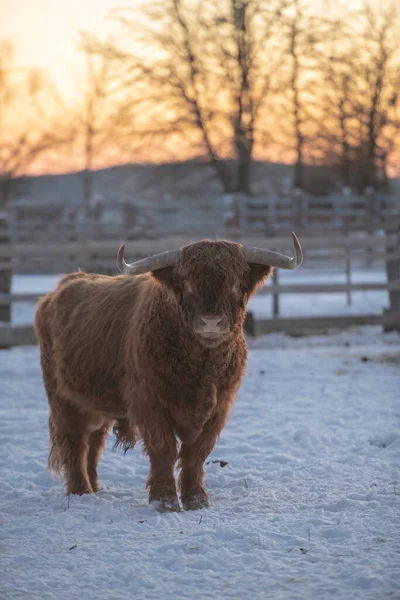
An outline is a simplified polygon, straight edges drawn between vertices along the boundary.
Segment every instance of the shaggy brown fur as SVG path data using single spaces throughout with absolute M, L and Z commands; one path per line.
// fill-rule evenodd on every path
M 239 244 L 222 241 L 203 241 L 183 247 L 178 265 L 144 275 L 111 277 L 80 272 L 65 276 L 54 291 L 40 300 L 36 313 L 35 328 L 40 343 L 42 372 L 50 409 L 49 425 L 51 446 L 49 458 L 49 468 L 65 477 L 67 493 L 84 494 L 98 491 L 97 466 L 109 429 L 113 424 L 118 443 L 127 449 L 140 437 L 150 461 L 150 473 L 147 484 L 150 502 L 157 501 L 159 510 L 180 510 L 173 470 L 178 458 L 181 470 L 179 482 L 182 503 L 187 510 L 208 506 L 208 495 L 203 485 L 203 464 L 221 432 L 245 371 L 247 349 L 242 335 L 247 299 L 270 274 L 272 268 L 246 263 Z M 224 328 L 223 335 L 206 338 L 196 332 L 203 315 L 218 315 Z

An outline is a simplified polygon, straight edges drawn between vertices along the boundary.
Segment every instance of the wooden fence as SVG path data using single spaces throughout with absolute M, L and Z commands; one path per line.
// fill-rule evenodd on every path
M 282 197 L 262 198 L 255 198 L 242 202 L 233 200 L 230 223 L 232 230 L 262 232 L 269 235 L 275 231 L 282 231 L 296 227 L 298 231 L 321 229 L 327 229 L 345 232 L 353 230 L 372 232 L 391 220 L 391 217 L 400 215 L 400 197 L 394 196 L 377 194 L 371 191 L 362 196 L 344 195 L 332 195 L 324 197 L 314 197 L 306 195 L 300 190 L 294 191 L 291 195 Z
M 273 332 L 282 332 L 292 335 L 304 335 L 325 332 L 334 329 L 345 329 L 349 327 L 368 325 L 380 325 L 387 331 L 394 330 L 400 331 L 400 310 L 391 310 L 378 314 L 329 316 L 319 317 L 295 317 L 285 318 L 277 316 L 271 319 L 263 318 L 257 318 L 251 311 L 246 314 L 245 331 L 252 336 L 257 336 Z M 400 280 L 387 284 L 383 283 L 357 284 L 346 285 L 340 284 L 323 284 L 319 285 L 311 284 L 280 286 L 266 286 L 264 292 L 275 295 L 294 293 L 318 293 L 369 290 L 390 290 L 394 292 L 400 297 Z M 18 326 L 13 326 L 4 323 L 0 328 L 0 348 L 22 345 L 29 345 L 37 343 L 32 325 Z M 13 294 L 0 296 L 0 304 L 4 302 L 29 302 L 36 303 L 40 296 L 39 294 Z
M 55 273 L 68 272 L 78 269 L 100 272 L 115 272 L 115 257 L 120 244 L 127 241 L 123 231 L 113 239 L 96 240 L 88 239 L 69 242 L 64 241 L 58 242 L 36 241 L 15 243 L 7 242 L 0 244 L 0 261 L 12 261 L 13 272 L 51 272 Z M 308 232 L 299 235 L 304 252 L 305 262 L 309 265 L 333 264 L 346 265 L 348 270 L 350 263 L 370 264 L 374 262 L 397 264 L 399 252 L 398 243 L 398 233 L 394 231 L 385 235 L 380 231 L 372 234 L 350 232 L 346 234 L 336 232 L 332 234 L 317 232 L 312 235 Z M 137 240 L 126 243 L 126 254 L 131 261 L 154 253 L 175 248 L 194 241 L 198 238 L 187 235 L 165 237 L 152 240 Z M 280 252 L 292 253 L 292 245 L 290 233 L 283 235 L 265 238 L 264 236 L 240 237 L 232 235 L 230 239 L 239 241 L 245 245 L 268 247 Z
M 350 315 L 315 317 L 298 317 L 267 319 L 255 319 L 253 313 L 248 313 L 246 318 L 245 329 L 248 334 L 254 337 L 275 332 L 282 332 L 292 336 L 301 336 L 325 333 L 335 330 L 343 330 L 350 327 L 371 326 L 375 325 L 383 327 L 385 331 L 400 331 L 400 311 L 380 314 L 358 315 Z
M 12 272 L 11 267 L 11 251 L 8 226 L 6 215 L 4 213 L 0 213 L 0 247 L 5 249 L 2 253 L 0 249 L 0 295 L 8 293 L 10 289 Z M 10 321 L 11 313 L 11 307 L 9 302 L 0 303 L 0 323 Z
M 280 284 L 278 269 L 271 284 L 266 286 L 258 293 L 273 295 L 273 319 L 259 319 L 249 312 L 246 321 L 246 331 L 251 335 L 259 335 L 275 331 L 282 331 L 292 334 L 310 333 L 335 328 L 343 328 L 360 325 L 382 325 L 386 330 L 393 329 L 400 330 L 400 225 L 394 221 L 385 234 L 356 234 L 325 236 L 309 236 L 301 238 L 306 265 L 341 265 L 346 277 L 345 283 L 320 283 Z M 390 301 L 388 311 L 381 314 L 350 316 L 282 318 L 279 311 L 280 297 L 284 294 L 346 293 L 348 304 L 354 291 L 388 291 Z M 93 240 L 44 246 L 34 243 L 0 244 L 0 260 L 12 257 L 12 262 L 51 256 L 57 266 L 66 258 L 74 269 L 79 267 L 91 271 L 116 271 L 114 255 L 122 239 L 98 241 Z M 187 237 L 173 237 L 159 240 L 145 240 L 129 243 L 126 250 L 129 260 L 134 260 L 159 251 L 176 248 L 192 240 Z M 355 261 L 362 264 L 368 264 L 378 261 L 386 263 L 387 281 L 380 283 L 369 282 L 353 283 L 352 278 L 352 268 Z M 35 338 L 32 326 L 19 328 L 4 324 L 0 329 L 0 347 L 35 343 Z M 0 307 L 10 307 L 13 302 L 37 302 L 40 294 L 12 294 L 0 292 Z M 290 236 L 273 238 L 273 249 L 290 254 L 292 250 Z M 252 238 L 241 242 L 261 246 L 265 245 L 265 238 Z
M 400 196 L 370 193 L 359 196 L 335 194 L 324 197 L 312 197 L 296 190 L 287 195 L 250 198 L 236 194 L 206 199 L 171 201 L 148 200 L 137 204 L 138 222 L 124 227 L 125 240 L 188 235 L 199 237 L 217 236 L 222 237 L 246 237 L 254 235 L 271 235 L 284 232 L 295 228 L 300 234 L 306 231 L 331 230 L 344 232 L 354 230 L 371 232 L 400 213 Z M 42 243 L 60 241 L 68 242 L 84 238 L 99 239 L 111 239 L 118 236 L 122 230 L 120 225 L 105 224 L 97 219 L 89 218 L 82 222 L 78 219 L 55 221 L 32 219 L 21 220 L 15 213 L 11 219 L 14 241 L 37 241 Z M 126 223 L 130 220 L 123 217 L 125 204 L 116 202 L 114 206 L 115 211 L 120 211 L 121 223 Z M 65 206 L 64 210 L 70 211 L 71 207 Z

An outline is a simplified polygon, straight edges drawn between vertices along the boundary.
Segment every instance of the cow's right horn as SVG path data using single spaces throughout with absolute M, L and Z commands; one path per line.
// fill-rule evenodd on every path
M 138 275 L 157 270 L 170 266 L 174 266 L 179 258 L 180 253 L 179 249 L 168 251 L 150 256 L 144 259 L 142 259 L 133 263 L 126 263 L 124 257 L 125 243 L 119 249 L 117 257 L 117 266 L 119 271 L 124 274 Z
M 248 262 L 290 270 L 299 268 L 302 264 L 303 260 L 303 252 L 299 240 L 293 231 L 292 236 L 295 251 L 294 256 L 290 257 L 270 250 L 246 246 L 241 249 Z

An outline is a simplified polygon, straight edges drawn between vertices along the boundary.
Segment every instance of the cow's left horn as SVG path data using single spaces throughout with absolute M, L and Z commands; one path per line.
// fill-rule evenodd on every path
M 119 249 L 117 257 L 117 266 L 119 271 L 124 274 L 128 274 L 137 275 L 161 269 L 168 266 L 174 266 L 180 254 L 180 250 L 173 250 L 153 255 L 130 264 L 125 262 L 124 257 L 125 243 Z
M 300 267 L 303 261 L 303 252 L 299 240 L 293 231 L 292 236 L 294 244 L 295 256 L 291 257 L 269 250 L 246 246 L 242 248 L 242 252 L 248 262 L 270 266 L 290 270 Z

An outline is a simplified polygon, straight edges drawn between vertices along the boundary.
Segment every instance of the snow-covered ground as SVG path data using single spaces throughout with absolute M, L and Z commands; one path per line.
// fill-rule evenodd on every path
M 388 307 L 388 294 L 384 291 L 366 291 L 352 293 L 352 304 L 348 306 L 346 293 L 300 294 L 284 294 L 280 296 L 280 316 L 286 317 L 293 316 L 318 316 L 377 313 L 382 313 L 384 308 Z M 321 271 L 303 268 L 297 271 L 289 272 L 283 271 L 279 272 L 280 283 L 298 285 L 306 283 L 345 283 L 345 275 L 343 271 Z M 54 289 L 60 275 L 16 275 L 13 279 L 12 288 L 14 293 L 44 293 Z M 369 282 L 382 283 L 386 282 L 386 272 L 382 269 L 355 268 L 352 274 L 352 282 L 357 283 L 365 283 Z M 257 317 L 264 317 L 268 318 L 272 316 L 272 295 L 258 294 L 249 302 L 249 309 L 254 312 Z M 12 317 L 14 324 L 24 324 L 33 322 L 34 304 L 21 302 L 13 305 L 13 313 Z
M 291 339 L 277 335 L 251 341 L 248 371 L 233 413 L 210 460 L 228 462 L 223 468 L 217 462 L 206 465 L 206 483 L 211 493 L 211 509 L 162 515 L 147 505 L 145 486 L 148 464 L 138 447 L 125 455 L 111 451 L 111 437 L 100 465 L 101 492 L 91 496 L 66 498 L 59 482 L 53 480 L 46 470 L 48 444 L 47 405 L 41 379 L 38 348 L 20 348 L 0 352 L 0 520 L 1 526 L 0 597 L 5 600 L 85 600 L 133 598 L 139 600 L 194 600 L 208 598 L 217 600 L 306 599 L 377 600 L 400 597 L 400 335 L 384 334 L 373 328 L 326 337 Z

